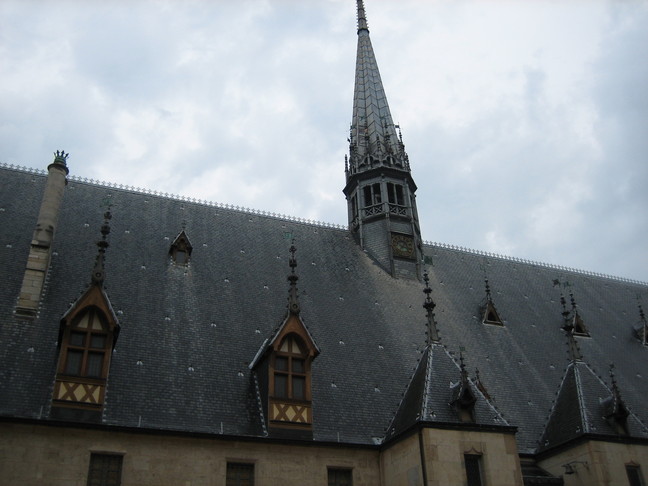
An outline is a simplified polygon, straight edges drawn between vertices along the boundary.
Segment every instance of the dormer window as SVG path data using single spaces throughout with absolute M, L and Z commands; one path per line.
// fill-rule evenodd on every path
M 590 335 L 581 316 L 576 312 L 572 318 L 573 332 L 574 336 L 580 336 L 589 337 Z
M 303 344 L 297 336 L 293 335 L 289 335 L 283 341 L 279 349 L 274 356 L 274 398 L 285 398 L 297 400 L 307 400 L 307 381 L 308 376 L 306 367 L 308 355 Z M 310 395 L 310 390 L 308 390 L 308 395 Z
M 169 254 L 176 265 L 187 265 L 189 262 L 192 250 L 192 246 L 184 230 L 174 239 L 174 240 L 170 247 Z
M 97 308 L 90 308 L 76 320 L 74 324 L 64 331 L 62 343 L 62 359 L 60 363 L 59 372 L 65 375 L 96 378 L 105 378 L 109 353 L 110 349 L 108 335 L 108 328 L 105 318 Z
M 482 319 L 482 323 L 486 324 L 503 326 L 504 325 L 494 305 L 491 301 L 488 301 L 483 309 Z
M 119 326 L 106 295 L 100 287 L 93 285 L 72 307 L 64 316 L 61 322 L 60 337 L 60 351 L 52 401 L 51 418 L 85 421 L 100 421 L 109 372 L 112 352 L 119 330 Z

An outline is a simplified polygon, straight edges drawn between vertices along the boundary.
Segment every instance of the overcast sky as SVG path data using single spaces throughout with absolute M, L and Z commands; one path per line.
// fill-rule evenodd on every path
M 343 165 L 351 114 L 357 34 L 355 0 L 69 1 L 1 0 L 0 11 L 0 162 L 45 169 L 57 148 L 70 152 L 68 164 L 74 175 L 339 224 L 346 224 Z M 648 282 L 648 1 L 504 1 L 365 0 L 371 36 L 394 121 L 400 124 L 414 174 L 423 239 L 630 278 Z

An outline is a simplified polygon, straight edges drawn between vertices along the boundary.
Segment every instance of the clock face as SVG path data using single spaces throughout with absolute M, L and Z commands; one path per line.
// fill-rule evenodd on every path
M 411 259 L 415 259 L 414 242 L 412 237 L 407 235 L 397 234 L 392 234 L 391 237 L 392 244 L 392 248 L 394 255 L 399 257 Z

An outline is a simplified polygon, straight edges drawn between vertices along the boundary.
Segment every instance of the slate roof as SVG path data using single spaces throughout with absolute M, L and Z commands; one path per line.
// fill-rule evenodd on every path
M 66 188 L 53 246 L 53 255 L 40 310 L 35 321 L 16 320 L 14 312 L 45 181 L 44 175 L 0 167 L 0 263 L 3 284 L 0 290 L 0 416 L 48 420 L 58 352 L 57 342 L 60 319 L 89 284 L 106 200 L 110 194 L 113 215 L 106 259 L 105 289 L 122 326 L 110 368 L 103 419 L 104 425 L 243 436 L 264 437 L 256 389 L 249 366 L 266 339 L 286 316 L 289 246 L 294 237 L 298 251 L 301 316 L 321 352 L 313 364 L 313 440 L 371 445 L 384 438 L 425 349 L 426 320 L 422 282 L 391 278 L 362 251 L 345 230 L 100 185 L 72 179 Z M 439 331 L 445 346 L 453 353 L 464 347 L 468 370 L 479 367 L 481 381 L 506 421 L 516 427 L 520 452 L 535 452 L 569 362 L 562 324 L 559 282 L 569 282 L 591 337 L 576 339 L 594 375 L 614 361 L 618 384 L 627 407 L 645 424 L 648 417 L 646 405 L 648 349 L 637 339 L 633 327 L 638 320 L 637 297 L 646 301 L 648 285 L 430 244 L 425 247 Z M 194 247 L 188 267 L 173 265 L 167 251 L 183 226 Z M 484 268 L 504 327 L 481 324 L 479 308 L 484 296 Z
M 461 368 L 445 347 L 440 344 L 434 343 L 426 347 L 394 419 L 386 435 L 387 439 L 397 437 L 416 423 L 423 423 L 458 427 L 465 428 L 472 425 L 460 421 L 457 413 L 451 404 L 457 397 L 462 385 L 470 387 L 472 394 L 476 399 L 474 410 L 475 424 L 500 427 L 509 425 L 494 406 L 470 380 L 461 381 Z
M 609 405 L 620 399 L 606 384 L 584 361 L 573 361 L 568 366 L 558 392 L 555 402 L 540 443 L 540 450 L 546 450 L 555 447 L 586 434 L 601 436 L 619 437 L 619 433 L 610 421 L 605 418 L 611 411 Z M 627 431 L 630 436 L 648 438 L 648 427 L 633 413 L 629 413 L 627 417 Z

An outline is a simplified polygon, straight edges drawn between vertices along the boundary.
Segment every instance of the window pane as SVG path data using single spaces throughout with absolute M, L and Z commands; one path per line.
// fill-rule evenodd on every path
M 626 470 L 630 486 L 643 486 L 643 482 L 642 480 L 639 466 L 626 465 Z
M 105 335 L 94 334 L 92 335 L 91 336 L 91 342 L 90 347 L 93 348 L 102 349 L 105 347 L 106 337 Z
M 81 364 L 83 356 L 83 352 L 75 350 L 68 350 L 66 359 L 65 374 L 76 375 L 81 375 Z
M 372 200 L 371 187 L 366 185 L 363 189 L 365 206 L 371 206 L 372 204 Z
M 181 264 L 185 264 L 186 262 L 186 254 L 184 251 L 180 250 L 176 250 L 175 253 L 175 259 L 176 263 Z
M 467 454 L 464 456 L 465 460 L 465 464 L 467 480 L 467 486 L 482 486 L 480 463 L 481 456 Z
M 275 397 L 282 398 L 287 398 L 288 394 L 287 387 L 287 376 L 280 374 L 275 374 L 274 379 L 275 383 L 274 390 Z
M 86 376 L 93 377 L 101 377 L 102 365 L 103 363 L 104 353 L 89 353 L 88 356 Z
M 69 341 L 70 345 L 83 347 L 85 344 L 85 338 L 86 334 L 82 332 L 71 332 Z
M 328 486 L 352 486 L 352 469 L 338 469 L 328 468 Z
M 280 371 L 288 371 L 288 358 L 284 357 L 276 357 L 275 362 L 275 370 Z
M 304 394 L 305 386 L 305 377 L 294 376 L 292 381 L 293 389 L 293 393 L 292 398 L 297 399 L 305 399 L 305 392 Z
M 403 188 L 402 186 L 398 185 L 396 185 L 396 196 L 397 196 L 396 200 L 397 204 L 402 205 L 404 205 Z
M 304 373 L 304 360 L 302 359 L 293 359 L 292 362 L 292 371 L 295 373 Z
M 121 482 L 122 462 L 124 456 L 109 454 L 91 454 L 87 485 L 90 486 L 120 486 Z
M 226 486 L 253 486 L 254 482 L 254 464 L 234 463 L 227 463 L 226 480 Z

